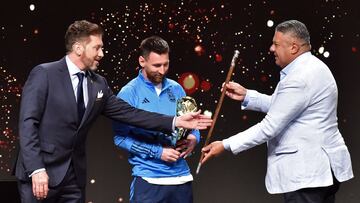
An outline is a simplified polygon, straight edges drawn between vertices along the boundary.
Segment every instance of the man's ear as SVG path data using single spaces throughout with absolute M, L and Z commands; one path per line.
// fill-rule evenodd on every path
M 301 48 L 299 44 L 295 42 L 293 42 L 291 46 L 290 53 L 293 55 L 297 54 L 299 52 L 300 48 Z
M 77 42 L 76 41 L 73 45 L 73 49 L 75 53 L 77 56 L 81 56 L 84 50 L 84 48 L 81 43 Z
M 143 56 L 139 56 L 139 63 L 141 67 L 144 67 L 145 65 L 145 61 L 146 61 L 144 57 Z

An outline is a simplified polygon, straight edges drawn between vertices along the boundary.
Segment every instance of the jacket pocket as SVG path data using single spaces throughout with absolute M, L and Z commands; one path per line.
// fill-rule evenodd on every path
M 41 142 L 40 145 L 41 151 L 49 153 L 54 153 L 55 149 L 56 148 L 54 144 L 47 143 L 43 142 Z
M 296 153 L 298 150 L 297 146 L 293 145 L 289 145 L 287 146 L 280 146 L 275 149 L 275 154 L 278 155 L 285 154 L 289 154 Z

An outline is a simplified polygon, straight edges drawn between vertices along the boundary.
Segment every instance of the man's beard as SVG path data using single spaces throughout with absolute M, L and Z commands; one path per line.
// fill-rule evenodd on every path
M 87 68 L 88 69 L 92 70 L 93 71 L 97 70 L 99 63 L 100 59 L 94 58 L 95 59 L 91 59 L 85 55 L 86 56 L 83 56 L 82 60 L 84 64 Z
M 164 79 L 165 75 L 160 75 L 162 74 L 153 73 L 155 74 L 148 74 L 148 78 L 151 82 L 155 84 L 159 84 L 162 83 L 163 79 Z

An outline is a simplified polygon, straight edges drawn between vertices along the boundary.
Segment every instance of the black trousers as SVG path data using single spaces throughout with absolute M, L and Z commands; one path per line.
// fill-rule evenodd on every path
M 130 200 L 131 203 L 193 203 L 192 183 L 188 182 L 184 184 L 178 185 L 158 185 L 150 184 L 140 177 L 135 177 L 133 184 L 134 192 Z
M 32 182 L 28 182 L 18 181 L 18 187 L 21 200 L 22 203 L 85 203 L 85 189 L 78 186 L 74 170 L 71 163 L 70 166 L 63 180 L 58 186 L 54 187 L 49 187 L 49 191 L 46 199 L 40 201 L 35 198 L 33 194 L 32 187 Z
M 334 184 L 330 186 L 326 187 L 308 188 L 304 188 L 293 192 L 285 193 L 284 196 L 284 202 L 287 203 L 335 203 L 335 195 L 338 190 L 339 190 L 340 184 L 336 179 L 337 178 L 333 177 L 334 181 Z

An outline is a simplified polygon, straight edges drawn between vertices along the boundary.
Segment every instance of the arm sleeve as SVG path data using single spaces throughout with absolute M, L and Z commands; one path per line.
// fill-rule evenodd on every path
M 116 146 L 132 154 L 139 156 L 144 159 L 152 159 L 156 158 L 157 159 L 161 159 L 162 152 L 163 150 L 161 145 L 157 144 L 150 144 L 145 142 L 141 142 L 141 141 L 130 136 L 126 136 L 126 135 L 119 131 L 117 131 L 114 137 L 114 142 Z M 117 126 L 120 127 L 119 123 Z
M 46 103 L 48 91 L 47 72 L 40 66 L 36 66 L 31 72 L 23 88 L 21 101 L 19 121 L 19 139 L 21 155 L 24 163 L 25 171 L 29 176 L 33 171 L 38 169 L 45 168 L 40 152 L 39 127 L 42 117 Z
M 106 102 L 102 111 L 103 114 L 111 119 L 132 125 L 138 127 L 150 130 L 154 130 L 159 131 L 166 133 L 173 133 L 173 122 L 174 116 L 169 116 L 157 113 L 150 112 L 135 108 L 130 105 L 122 99 L 116 97 L 112 92 L 105 79 L 103 78 L 105 84 L 107 88 L 106 93 Z
M 30 177 L 31 177 L 36 174 L 43 171 L 47 171 L 46 170 L 45 168 L 41 168 L 39 169 L 38 169 L 32 172 L 29 176 Z
M 245 110 L 251 110 L 267 113 L 270 107 L 271 101 L 271 96 L 264 94 L 262 94 L 254 90 L 247 90 L 247 93 L 242 104 L 242 109 Z
M 114 140 L 115 145 L 120 148 L 130 153 L 141 157 L 145 159 L 151 159 L 155 158 L 157 159 L 161 159 L 162 151 L 162 146 L 159 144 L 153 144 L 142 141 L 137 137 L 131 136 L 131 130 L 135 128 L 135 127 L 128 125 L 124 123 L 113 121 L 113 128 L 115 133 Z M 131 105 L 135 106 L 135 100 L 137 97 L 135 93 L 129 88 L 126 85 L 119 93 L 117 96 L 127 102 Z
M 301 114 L 308 105 L 310 100 L 308 95 L 306 93 L 306 85 L 303 81 L 299 80 L 292 80 L 285 83 L 279 83 L 278 90 L 276 94 L 273 102 L 267 114 L 263 120 L 259 123 L 246 130 L 235 135 L 229 138 L 223 140 L 225 146 L 230 146 L 232 152 L 235 154 L 239 153 L 255 146 L 261 144 L 270 140 L 281 133 L 295 118 Z
M 193 130 L 189 133 L 195 135 L 197 143 L 197 145 L 200 141 L 200 134 L 199 130 Z

